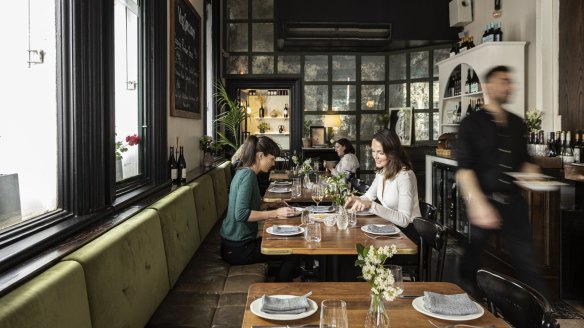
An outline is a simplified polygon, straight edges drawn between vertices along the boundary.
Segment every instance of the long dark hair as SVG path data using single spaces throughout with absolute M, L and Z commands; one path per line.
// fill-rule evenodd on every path
M 250 167 L 256 163 L 256 154 L 260 152 L 264 154 L 265 156 L 272 155 L 276 157 L 280 156 L 280 148 L 271 138 L 264 136 L 258 136 L 252 135 L 248 137 L 243 146 L 241 154 L 240 161 L 238 168 L 243 167 Z
M 390 179 L 394 177 L 404 168 L 408 170 L 412 170 L 412 165 L 408 155 L 402 146 L 398 135 L 393 130 L 383 129 L 376 133 L 372 138 L 381 144 L 384 153 L 388 159 L 388 163 L 384 168 L 376 169 L 378 171 L 384 171 L 384 179 Z
M 338 144 L 345 147 L 344 153 L 346 154 L 350 153 L 355 154 L 355 150 L 352 144 L 349 140 L 345 138 L 342 138 L 336 141 Z

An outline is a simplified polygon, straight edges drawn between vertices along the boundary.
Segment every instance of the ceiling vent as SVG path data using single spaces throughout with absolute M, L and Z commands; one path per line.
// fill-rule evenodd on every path
M 278 50 L 306 50 L 307 48 L 313 50 L 358 50 L 363 51 L 364 49 L 381 50 L 387 48 L 391 42 L 391 23 L 358 23 L 336 22 L 288 22 L 283 25 L 278 38 Z

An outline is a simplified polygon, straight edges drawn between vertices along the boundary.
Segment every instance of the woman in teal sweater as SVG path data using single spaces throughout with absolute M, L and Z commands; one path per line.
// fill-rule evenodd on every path
M 258 230 L 258 221 L 272 219 L 285 218 L 294 214 L 294 210 L 283 203 L 262 203 L 257 177 L 260 172 L 268 172 L 275 164 L 275 158 L 281 153 L 278 146 L 270 137 L 260 136 L 249 136 L 243 146 L 239 166 L 231 182 L 227 214 L 222 224 L 220 233 L 222 238 L 221 252 L 224 260 L 233 265 L 249 264 L 278 259 L 285 260 L 276 279 L 280 281 L 289 281 L 297 270 L 296 267 L 298 263 L 296 257 L 284 256 L 286 257 L 268 256 L 261 253 L 261 238 L 257 238 Z M 266 210 L 274 205 L 283 207 L 271 210 Z

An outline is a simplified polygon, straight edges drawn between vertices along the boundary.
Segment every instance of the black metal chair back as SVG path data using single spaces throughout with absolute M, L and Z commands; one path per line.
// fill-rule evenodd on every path
M 416 218 L 413 222 L 416 231 L 420 237 L 419 249 L 419 281 L 441 281 L 444 266 L 447 244 L 447 230 L 440 224 L 424 218 Z M 431 261 L 432 257 L 433 249 L 438 250 L 438 257 L 436 261 L 436 266 L 434 279 L 432 279 Z
M 428 203 L 420 201 L 419 204 L 421 215 L 421 217 L 431 221 L 436 221 L 436 211 L 437 211 L 436 207 Z
M 544 296 L 531 287 L 515 279 L 508 276 L 484 269 L 480 269 L 477 273 L 477 282 L 479 287 L 485 294 L 490 303 L 496 307 L 507 322 L 518 328 L 533 328 L 537 327 L 548 328 L 557 328 L 559 326 L 552 314 L 552 309 L 550 304 Z M 496 313 L 495 308 L 491 305 L 491 312 Z

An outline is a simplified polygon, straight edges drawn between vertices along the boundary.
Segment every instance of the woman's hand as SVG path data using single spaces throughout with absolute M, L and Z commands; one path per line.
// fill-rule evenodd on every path
M 372 203 L 371 201 L 358 198 L 359 199 L 356 199 L 352 207 L 350 208 L 354 211 L 358 211 L 357 212 L 366 210 L 370 208 L 371 208 Z
M 358 200 L 358 197 L 352 196 L 348 197 L 347 197 L 345 201 L 344 208 L 350 208 L 354 203 L 357 198 Z
M 294 215 L 295 212 L 293 208 L 289 207 L 282 207 L 273 211 L 275 216 L 282 219 L 285 218 L 287 218 Z

